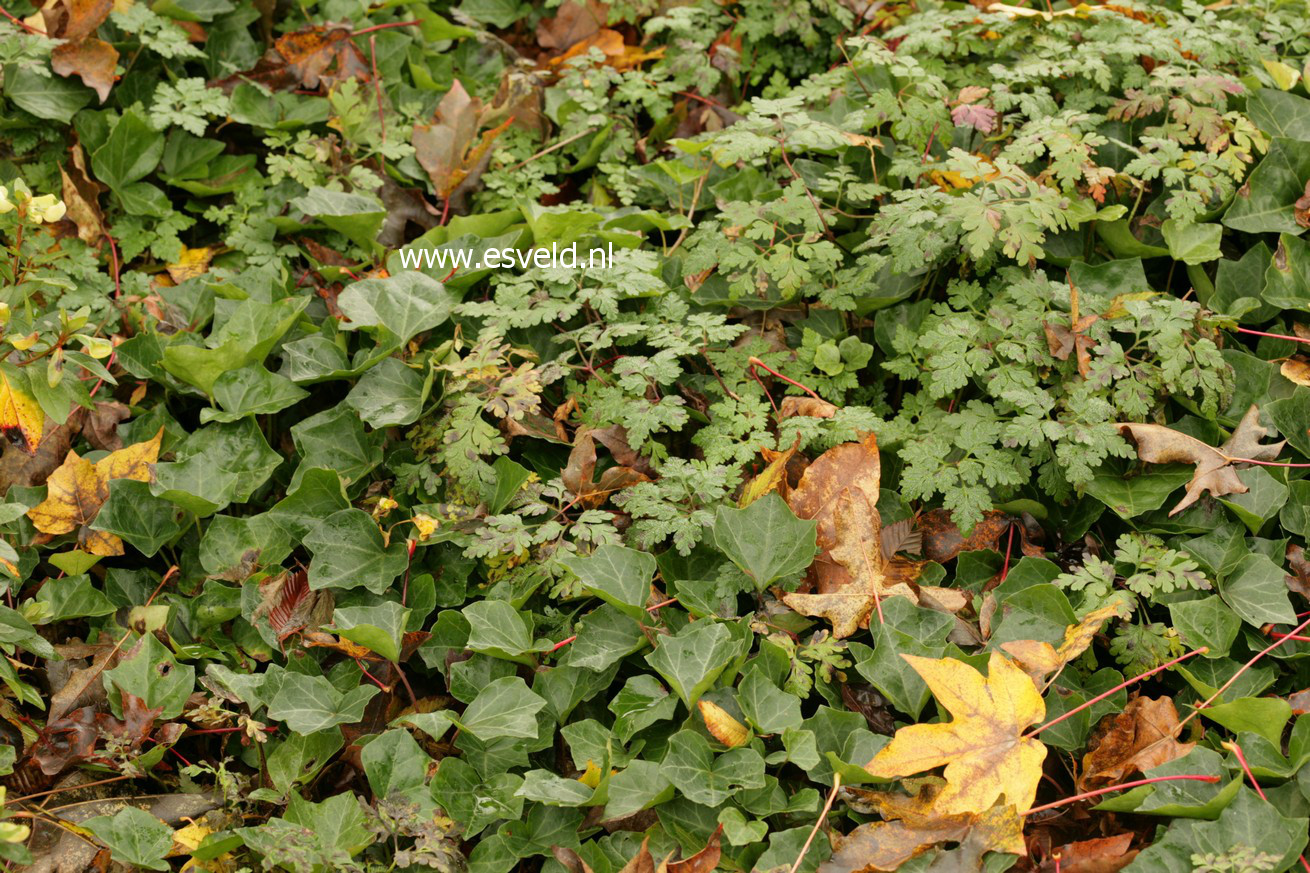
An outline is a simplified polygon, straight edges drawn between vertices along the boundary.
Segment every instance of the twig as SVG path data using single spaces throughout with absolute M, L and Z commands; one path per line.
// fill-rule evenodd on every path
M 127 775 L 120 775 L 105 779 L 65 786 L 34 793 L 10 800 L 9 803 L 16 803 L 28 801 L 33 799 L 78 789 L 92 787 L 121 781 L 135 777 Z
M 1270 338 L 1280 339 L 1302 343 L 1310 343 L 1310 339 L 1289 335 L 1265 332 L 1241 327 L 1235 327 L 1236 332 Z
M 0 15 L 2 15 L 19 27 L 34 35 L 48 37 L 48 34 L 36 29 L 13 15 L 2 7 L 0 7 Z
M 789 873 L 797 873 L 814 839 L 832 807 L 841 784 L 841 773 L 835 773 L 833 779 L 833 785 L 819 816 L 800 851 L 796 860 L 791 867 Z
M 383 94 L 376 59 L 376 50 L 375 35 L 370 35 L 369 39 L 370 55 L 374 88 L 376 97 L 381 144 L 384 148 L 386 144 L 386 126 L 383 103 Z M 384 174 L 386 171 L 385 154 L 380 153 L 381 164 Z
M 790 378 L 775 370 L 771 367 L 755 356 L 748 357 L 749 366 L 753 374 L 756 367 L 762 368 L 769 372 L 776 377 L 804 391 L 815 399 L 826 403 L 821 396 L 808 387 Z
M 352 32 L 352 38 L 372 33 L 383 30 L 397 28 L 412 26 L 417 26 L 421 24 L 420 20 L 415 19 L 401 22 L 394 22 L 376 25 Z
M 1148 671 L 1125 681 L 1057 717 L 1043 724 L 1023 735 L 1023 739 L 1028 739 L 1084 710 L 1119 691 L 1129 686 L 1191 657 L 1207 652 L 1209 647 L 1202 647 L 1196 650 L 1187 653 Z
M 1136 780 L 1083 793 L 1029 809 L 1019 815 L 1026 816 L 1033 814 L 1117 791 L 1165 781 L 1199 781 L 1213 783 L 1220 782 L 1221 776 L 1183 774 L 1160 776 Z
M 507 168 L 507 171 L 514 171 L 544 156 L 568 145 L 588 135 L 598 132 L 600 128 L 592 128 L 583 131 L 558 142 Z

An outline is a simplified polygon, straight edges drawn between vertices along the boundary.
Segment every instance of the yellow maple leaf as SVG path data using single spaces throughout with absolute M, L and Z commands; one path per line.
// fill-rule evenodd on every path
M 0 429 L 9 440 L 16 443 L 29 455 L 34 453 L 41 439 L 44 429 L 44 413 L 35 399 L 25 392 L 14 387 L 11 383 L 9 375 L 0 369 Z
M 47 498 L 26 513 L 38 531 L 56 536 L 79 531 L 79 542 L 83 549 L 94 555 L 110 556 L 123 554 L 122 542 L 116 535 L 87 528 L 109 496 L 109 480 L 125 478 L 148 482 L 151 476 L 151 467 L 158 459 L 163 432 L 162 426 L 152 439 L 120 449 L 93 463 L 70 450 L 64 461 L 47 479 Z
M 1022 736 L 1025 729 L 1045 716 L 1045 704 L 1030 678 L 1019 667 L 998 652 L 990 654 L 987 678 L 966 663 L 949 658 L 935 659 L 901 655 L 922 678 L 940 704 L 955 718 L 947 723 L 909 725 L 898 730 L 892 741 L 865 766 L 869 773 L 882 779 L 908 776 L 944 765 L 945 786 L 937 797 L 935 808 L 942 814 L 986 812 L 1004 795 L 1006 804 L 1022 811 L 1033 805 L 1047 748 L 1038 740 Z

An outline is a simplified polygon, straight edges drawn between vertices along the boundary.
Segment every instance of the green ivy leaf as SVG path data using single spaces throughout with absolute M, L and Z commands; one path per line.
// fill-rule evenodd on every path
M 757 590 L 762 591 L 778 579 L 800 572 L 812 564 L 816 551 L 817 521 L 799 519 L 777 493 L 771 493 L 742 509 L 718 507 L 713 530 L 716 544 L 733 563 L 754 580 Z

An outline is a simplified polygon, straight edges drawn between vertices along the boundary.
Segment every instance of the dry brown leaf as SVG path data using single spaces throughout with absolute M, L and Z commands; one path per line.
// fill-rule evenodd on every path
M 920 555 L 922 551 L 922 535 L 914 526 L 914 520 L 907 518 L 883 527 L 880 535 L 882 552 L 888 559 L 900 552 L 916 555 Z
M 115 70 L 119 57 L 118 51 L 108 43 L 96 38 L 91 38 L 73 42 L 65 42 L 55 47 L 51 54 L 51 68 L 57 74 L 64 77 L 78 75 L 86 85 L 96 92 L 101 103 L 106 100 L 115 80 Z
M 821 548 L 828 548 L 837 540 L 833 515 L 838 497 L 847 487 L 862 491 L 870 506 L 876 507 L 880 494 L 880 459 L 876 437 L 871 432 L 858 442 L 842 443 L 826 451 L 808 467 L 788 499 L 789 506 L 799 518 L 818 522 L 817 533 L 818 543 Z
M 987 677 L 966 663 L 950 658 L 935 659 L 901 655 L 929 687 L 940 708 L 954 716 L 950 722 L 910 725 L 900 729 L 892 740 L 865 767 L 878 778 L 900 778 L 943 766 L 946 785 L 933 802 L 933 809 L 943 814 L 982 813 L 993 808 L 1002 796 L 1012 808 L 1025 810 L 1033 805 L 1047 748 L 1037 739 L 1023 736 L 1026 729 L 1046 715 L 1045 703 L 1027 675 L 1013 662 L 994 650 L 989 657 Z
M 1286 556 L 1293 573 L 1285 576 L 1285 581 L 1289 589 L 1310 601 L 1310 560 L 1307 560 L 1304 549 L 1300 545 L 1292 544 L 1287 547 Z
M 548 66 L 558 68 L 573 58 L 585 54 L 594 48 L 599 50 L 605 57 L 604 63 L 620 71 L 632 70 L 648 60 L 662 58 L 666 48 L 662 46 L 648 52 L 637 46 L 626 45 L 622 33 L 608 28 L 602 28 L 595 33 L 577 42 L 566 51 L 548 61 Z
M 484 132 L 475 145 L 483 115 L 481 101 L 470 96 L 457 78 L 436 108 L 433 123 L 415 123 L 411 137 L 417 159 L 430 178 L 438 197 L 446 201 L 466 183 L 471 186 L 482 173 L 490 156 L 490 147 L 498 136 L 513 122 L 508 118 L 495 128 Z
M 62 181 L 61 195 L 67 206 L 68 216 L 78 229 L 78 237 L 89 246 L 96 246 L 104 236 L 106 231 L 105 219 L 97 198 L 106 188 L 93 179 L 87 169 L 87 160 L 80 143 L 75 142 L 70 148 L 70 162 L 60 169 Z
M 995 549 L 1001 536 L 1006 532 L 1012 522 L 1011 517 L 1004 512 L 992 510 L 985 513 L 983 519 L 976 524 L 967 538 L 963 536 L 959 528 L 952 519 L 950 511 L 945 509 L 934 509 L 922 514 L 918 521 L 923 543 L 923 556 L 933 562 L 944 563 L 957 557 L 961 552 L 985 549 Z
M 1045 641 L 1025 640 L 1016 640 L 1001 644 L 1001 648 L 1017 660 L 1039 688 L 1044 687 L 1048 675 L 1059 671 L 1088 649 L 1104 622 L 1110 619 L 1125 616 L 1128 605 L 1120 599 L 1111 604 L 1089 612 L 1076 625 L 1067 626 L 1062 644 L 1057 648 Z
M 731 749 L 745 744 L 750 739 L 750 733 L 747 727 L 736 719 L 719 705 L 705 699 L 699 699 L 697 703 L 699 711 L 707 729 L 719 742 Z
M 1300 356 L 1296 356 L 1283 361 L 1280 367 L 1280 373 L 1287 379 L 1298 385 L 1310 386 L 1310 362 Z
M 608 22 L 608 6 L 595 0 L 588 0 L 584 5 L 573 0 L 566 0 L 560 6 L 555 17 L 541 20 L 536 29 L 537 42 L 544 49 L 564 51 L 581 41 L 595 35 Z
M 788 395 L 782 399 L 777 415 L 779 421 L 798 416 L 802 416 L 826 419 L 831 418 L 837 413 L 837 407 L 829 402 L 807 396 Z
M 113 7 L 113 0 L 59 0 L 40 9 L 45 22 L 45 33 L 51 37 L 74 42 L 80 41 L 92 35 L 107 18 Z
M 1059 873 L 1116 873 L 1131 862 L 1137 856 L 1138 851 L 1129 849 L 1133 836 L 1132 832 L 1113 836 L 1069 843 L 1052 851 L 1049 859 L 1038 868 L 1039 873 L 1053 873 L 1057 870 L 1055 858 L 1060 858 Z
M 575 432 L 574 443 L 567 465 L 561 473 L 562 482 L 578 499 L 578 504 L 585 508 L 594 508 L 605 502 L 612 493 L 640 482 L 649 481 L 649 477 L 640 471 L 621 464 L 604 470 L 598 482 L 593 479 L 596 464 L 595 433 L 584 427 Z
M 1302 227 L 1310 228 L 1310 181 L 1307 181 L 1304 192 L 1293 204 L 1294 212 L 1294 218 L 1297 224 Z
M 370 66 L 363 53 L 352 40 L 353 34 L 349 28 L 339 25 L 309 25 L 298 31 L 281 36 L 252 69 L 218 80 L 212 84 L 229 92 L 243 81 L 253 81 L 277 91 L 303 87 L 312 90 L 327 88 L 351 79 L 370 80 Z
M 70 450 L 63 463 L 51 473 L 47 481 L 47 498 L 27 512 L 34 526 L 43 533 L 56 536 L 78 531 L 79 546 L 91 554 L 106 556 L 123 554 L 122 542 L 116 535 L 92 530 L 88 527 L 109 495 L 109 482 L 113 479 L 128 478 L 144 482 L 150 481 L 152 465 L 157 461 L 163 433 L 162 426 L 153 439 L 118 450 L 93 464 Z
M 718 866 L 721 856 L 721 838 L 723 827 L 721 823 L 710 836 L 705 847 L 690 857 L 676 862 L 669 862 L 661 865 L 661 873 L 711 873 Z
M 818 873 L 850 873 L 854 871 L 893 871 L 914 857 L 943 842 L 957 842 L 967 847 L 968 860 L 962 859 L 961 869 L 982 869 L 970 863 L 989 850 L 1021 855 L 1026 852 L 1022 836 L 1022 820 L 1013 806 L 998 806 L 980 813 L 944 813 L 938 808 L 937 799 L 941 791 L 939 782 L 928 782 L 913 796 L 847 788 L 849 805 L 863 813 L 879 813 L 885 820 L 861 825 L 845 836 L 834 835 L 832 857 L 819 867 Z
M 1293 715 L 1300 715 L 1310 712 L 1310 688 L 1289 695 L 1288 700 L 1291 707 Z
M 1260 440 L 1269 434 L 1269 430 L 1259 424 L 1259 410 L 1253 403 L 1226 443 L 1217 449 L 1185 434 L 1160 425 L 1124 423 L 1118 425 L 1120 431 L 1131 435 L 1136 443 L 1139 458 L 1150 463 L 1183 463 L 1196 465 L 1194 475 L 1186 487 L 1186 496 L 1170 510 L 1169 515 L 1173 516 L 1190 506 L 1206 491 L 1215 497 L 1248 492 L 1248 487 L 1241 482 L 1233 465 L 1244 459 L 1267 461 L 1276 459 L 1286 441 L 1261 445 Z
M 1122 782 L 1133 772 L 1145 771 L 1181 757 L 1189 752 L 1195 744 L 1178 742 L 1177 737 L 1181 729 L 1173 701 L 1166 697 L 1158 698 L 1138 697 L 1132 700 L 1122 712 L 1106 716 L 1099 724 L 1088 745 L 1089 750 L 1083 759 L 1083 771 L 1078 781 L 1079 790 L 1084 791 Z

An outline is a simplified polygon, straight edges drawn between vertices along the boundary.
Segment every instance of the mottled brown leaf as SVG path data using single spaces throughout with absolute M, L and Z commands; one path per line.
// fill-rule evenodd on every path
M 65 77 L 76 75 L 81 78 L 86 85 L 94 90 L 102 103 L 106 100 L 115 80 L 115 70 L 119 57 L 118 51 L 108 43 L 96 38 L 90 38 L 74 42 L 65 42 L 55 47 L 51 54 L 51 67 L 56 74 Z
M 1167 697 L 1158 698 L 1138 697 L 1132 700 L 1122 712 L 1106 716 L 1102 719 L 1088 745 L 1088 751 L 1083 760 L 1083 771 L 1077 783 L 1080 790 L 1085 791 L 1124 781 L 1130 774 L 1148 770 L 1183 756 L 1191 750 L 1195 743 L 1181 743 L 1176 739 L 1181 729 L 1173 701 Z

